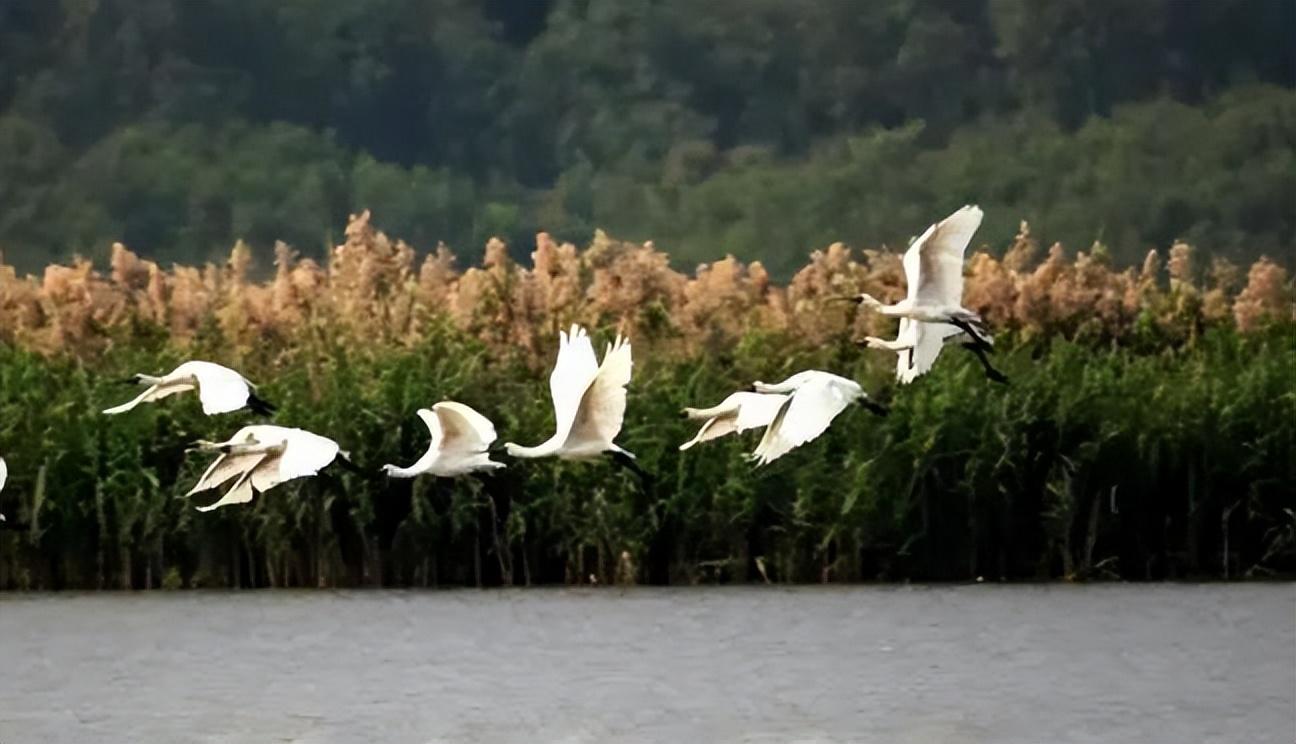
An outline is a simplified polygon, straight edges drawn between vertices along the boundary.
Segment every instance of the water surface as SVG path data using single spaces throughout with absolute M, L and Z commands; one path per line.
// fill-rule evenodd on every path
M 1283 743 L 1296 742 L 1296 586 L 1268 585 L 1178 585 L 635 589 L 400 592 L 263 592 L 0 596 L 0 744 L 39 742 L 882 742 Z

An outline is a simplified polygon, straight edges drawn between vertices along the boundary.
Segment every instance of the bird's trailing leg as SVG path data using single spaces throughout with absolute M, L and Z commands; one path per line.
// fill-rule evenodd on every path
M 987 356 L 984 348 L 976 343 L 969 342 L 962 344 L 964 348 L 975 354 L 983 367 L 986 377 L 992 381 L 1006 385 L 1010 384 L 1008 378 L 1001 372 L 992 366 Z
M 618 465 L 627 469 L 636 475 L 644 486 L 646 488 L 651 486 L 653 482 L 653 477 L 637 463 L 634 457 L 626 452 L 618 450 L 614 450 L 607 453 L 610 458 Z
M 963 331 L 973 340 L 969 343 L 974 344 L 984 351 L 993 351 L 993 342 L 985 328 L 980 322 L 969 317 L 952 317 L 947 322 Z

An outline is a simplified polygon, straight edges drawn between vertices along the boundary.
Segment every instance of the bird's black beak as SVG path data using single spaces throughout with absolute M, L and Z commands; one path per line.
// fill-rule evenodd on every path
M 132 377 L 117 380 L 115 384 L 130 385 L 139 385 L 139 380 L 138 376 L 130 376 Z
M 866 398 L 860 399 L 860 403 L 867 409 L 878 416 L 885 417 L 889 415 L 890 409 L 885 405 Z
M 830 296 L 823 299 L 828 302 L 849 302 L 859 305 L 862 301 L 862 297 L 858 295 L 849 295 L 847 296 Z
M 677 418 L 681 420 L 686 420 L 689 418 L 688 411 L 682 410 L 677 413 Z
M 490 445 L 487 450 L 487 455 L 502 455 L 507 456 L 507 449 L 505 445 L 501 443 Z

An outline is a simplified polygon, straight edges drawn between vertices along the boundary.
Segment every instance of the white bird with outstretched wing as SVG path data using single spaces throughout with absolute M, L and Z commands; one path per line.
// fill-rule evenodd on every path
M 871 308 L 887 316 L 936 323 L 951 324 L 969 335 L 972 342 L 987 350 L 993 348 L 993 339 L 983 326 L 980 315 L 962 306 L 964 256 L 972 237 L 982 222 L 983 212 L 979 207 L 968 204 L 943 220 L 932 225 L 911 243 L 902 260 L 907 284 L 906 297 L 898 303 L 887 305 L 866 293 L 837 299 L 849 300 Z
M 336 461 L 348 465 L 348 456 L 334 440 L 300 429 L 269 425 L 254 425 L 242 428 L 225 442 L 198 442 L 194 449 L 201 451 L 217 451 L 221 454 L 208 468 L 187 495 L 219 487 L 232 480 L 233 484 L 219 500 L 209 505 L 197 507 L 199 511 L 209 511 L 226 505 L 251 501 L 255 493 L 262 493 L 289 480 L 313 476 Z
M 491 421 L 467 405 L 451 401 L 441 401 L 429 409 L 419 409 L 417 413 L 429 430 L 431 439 L 428 449 L 413 465 L 403 468 L 389 464 L 382 467 L 388 477 L 411 478 L 421 474 L 430 474 L 437 477 L 455 477 L 481 471 L 503 468 L 504 464 L 491 460 L 489 448 L 498 436 Z
M 751 456 L 758 466 L 767 464 L 792 450 L 820 436 L 837 416 L 853 403 L 859 403 L 881 415 L 886 415 L 887 408 L 871 400 L 855 381 L 826 372 L 811 370 L 797 374 L 778 384 L 755 383 L 753 387 L 759 393 L 787 394 L 786 398 Z
M 225 366 L 205 361 L 189 361 L 180 365 L 170 372 L 160 377 L 141 374 L 137 374 L 123 382 L 129 384 L 146 386 L 145 390 L 133 399 L 123 404 L 106 409 L 102 413 L 110 415 L 124 413 L 143 403 L 154 402 L 175 394 L 197 390 L 204 413 L 211 415 L 232 412 L 246 407 L 256 413 L 269 416 L 276 408 L 255 394 L 256 387 L 239 373 Z
M 618 335 L 613 343 L 608 346 L 601 365 L 597 363 L 588 334 L 581 326 L 573 325 L 568 333 L 560 333 L 559 353 L 550 381 L 556 424 L 555 434 L 539 446 L 527 447 L 510 442 L 505 444 L 506 452 L 512 457 L 533 458 L 552 456 L 572 460 L 590 460 L 606 455 L 645 478 L 646 476 L 634 462 L 634 455 L 614 442 L 622 426 L 626 409 L 626 387 L 631 380 L 632 364 L 630 341 Z

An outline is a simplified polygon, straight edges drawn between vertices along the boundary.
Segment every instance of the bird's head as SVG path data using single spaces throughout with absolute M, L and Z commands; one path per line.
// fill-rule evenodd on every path
M 503 445 L 503 449 L 506 455 L 510 457 L 520 457 L 520 451 L 524 449 L 522 446 L 512 442 L 507 442 Z
M 389 478 L 395 477 L 396 470 L 399 470 L 398 466 L 391 464 L 383 464 L 380 469 L 381 474 L 382 474 Z

